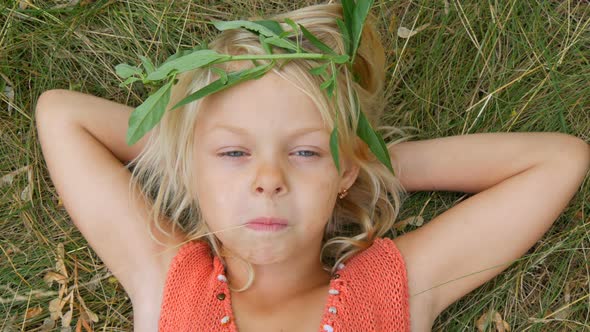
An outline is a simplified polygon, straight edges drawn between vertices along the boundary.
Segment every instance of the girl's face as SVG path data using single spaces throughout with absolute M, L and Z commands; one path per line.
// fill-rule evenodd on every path
M 330 131 L 323 126 L 321 115 L 309 97 L 280 76 L 271 72 L 257 80 L 248 81 L 203 99 L 195 130 L 195 153 L 194 166 L 197 197 L 206 223 L 229 251 L 255 264 L 268 264 L 287 260 L 294 255 L 319 248 L 324 229 L 331 216 L 339 192 L 353 184 L 358 174 L 358 165 L 350 168 L 348 161 L 340 159 L 342 175 L 338 175 L 330 151 Z M 273 217 L 286 219 L 289 225 L 281 231 L 257 231 L 244 226 L 248 221 L 259 217 Z

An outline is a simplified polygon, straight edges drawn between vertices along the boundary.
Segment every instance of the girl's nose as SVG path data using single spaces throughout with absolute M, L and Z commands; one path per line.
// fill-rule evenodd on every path
M 265 194 L 269 196 L 273 197 L 277 195 L 284 195 L 287 191 L 284 177 L 282 171 L 278 165 L 269 165 L 267 164 L 260 168 L 256 178 L 256 182 L 253 184 L 257 194 Z

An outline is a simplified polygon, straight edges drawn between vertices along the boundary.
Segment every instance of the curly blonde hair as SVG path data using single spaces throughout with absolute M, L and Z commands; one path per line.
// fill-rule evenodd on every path
M 353 67 L 358 79 L 354 80 L 351 72 L 345 68 L 337 73 L 338 84 L 334 99 L 330 100 L 324 91 L 320 89 L 321 78 L 309 73 L 310 69 L 321 64 L 313 60 L 291 60 L 279 68 L 275 66 L 272 71 L 289 81 L 311 98 L 318 108 L 326 126 L 332 129 L 338 112 L 338 142 L 342 155 L 360 166 L 357 180 L 349 189 L 346 197 L 337 201 L 330 220 L 325 228 L 320 255 L 320 260 L 325 270 L 334 273 L 339 264 L 372 245 L 375 238 L 382 237 L 391 230 L 399 212 L 402 201 L 407 193 L 396 176 L 372 154 L 367 145 L 356 135 L 358 116 L 354 110 L 353 89 L 357 94 L 360 107 L 375 130 L 388 129 L 384 139 L 393 133 L 403 133 L 403 129 L 387 126 L 377 127 L 385 107 L 383 89 L 385 73 L 385 52 L 374 24 L 374 19 L 370 14 L 365 24 Z M 210 232 L 202 217 L 194 190 L 192 168 L 195 120 L 199 112 L 200 99 L 175 110 L 166 113 L 154 129 L 144 150 L 126 166 L 133 168 L 130 188 L 138 184 L 143 196 L 150 199 L 148 228 L 153 239 L 157 241 L 152 232 L 151 222 L 162 232 L 167 233 L 160 224 L 166 222 L 171 224 L 173 231 L 179 227 L 186 236 L 186 242 L 204 238 L 224 265 L 227 254 L 218 238 Z M 291 30 L 291 26 L 283 22 L 286 17 L 303 26 L 327 45 L 340 54 L 345 53 L 342 37 L 335 18 L 342 18 L 342 6 L 338 4 L 319 4 L 268 17 L 279 22 L 285 31 Z M 248 30 L 224 30 L 207 46 L 211 49 L 226 54 L 265 54 L 258 37 Z M 214 73 L 208 68 L 201 68 L 179 74 L 177 83 L 172 87 L 171 97 L 167 109 L 185 97 L 210 83 L 214 78 Z M 254 280 L 252 265 L 246 261 L 250 271 L 247 284 L 241 289 L 233 290 L 240 292 L 247 290 Z M 226 70 L 233 69 L 228 61 L 217 66 Z M 315 50 L 314 46 L 302 39 L 304 49 Z M 389 147 L 410 137 L 402 137 L 399 141 L 387 143 Z

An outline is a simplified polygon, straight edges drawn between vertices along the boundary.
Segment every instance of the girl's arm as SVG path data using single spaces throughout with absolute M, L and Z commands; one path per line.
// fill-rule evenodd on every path
M 130 147 L 125 142 L 127 124 L 132 108 L 95 96 L 64 90 L 49 90 L 40 96 L 37 103 L 35 116 L 37 132 L 48 171 L 56 190 L 73 222 L 93 249 L 124 287 L 133 305 L 135 331 L 156 331 L 166 273 L 171 261 L 185 237 L 180 231 L 170 238 L 148 223 L 149 217 L 148 212 L 149 203 L 139 195 L 135 205 L 129 198 L 130 171 L 122 164 L 137 156 L 146 143 L 148 136 L 144 136 L 139 142 Z M 172 234 L 168 220 L 162 220 L 161 226 Z M 154 241 L 148 231 L 149 224 L 154 234 L 163 245 Z
M 54 110 L 57 116 L 65 116 L 79 124 L 106 147 L 118 160 L 125 164 L 132 160 L 141 152 L 153 131 L 149 132 L 137 142 L 131 146 L 128 146 L 125 141 L 127 124 L 129 117 L 134 108 L 126 105 L 95 96 L 74 91 L 59 89 L 55 89 L 44 92 L 44 96 L 53 100 L 59 101 L 60 105 L 59 109 Z
M 586 159 L 590 151 L 589 145 L 577 137 L 556 132 L 526 132 L 524 133 L 482 133 L 453 136 L 417 141 L 409 141 L 388 147 L 396 174 L 407 191 L 453 191 L 469 193 L 480 192 L 498 183 L 544 161 L 575 162 Z
M 394 170 L 408 191 L 424 191 L 441 190 L 477 193 L 457 204 L 414 231 L 408 232 L 393 239 L 405 258 L 410 295 L 419 297 L 430 309 L 428 322 L 433 323 L 437 316 L 451 304 L 497 275 L 526 253 L 545 233 L 559 216 L 576 193 L 590 166 L 590 147 L 583 141 L 575 137 L 558 133 L 487 133 L 446 137 L 420 141 L 403 142 L 390 148 Z M 420 312 L 420 308 L 414 307 L 422 301 L 410 301 L 410 311 L 414 313 Z M 419 323 L 413 319 L 412 325 Z

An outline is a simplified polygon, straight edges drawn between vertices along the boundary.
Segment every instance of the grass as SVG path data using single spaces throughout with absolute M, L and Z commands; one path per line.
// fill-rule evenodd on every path
M 63 6 L 66 1 L 4 1 L 0 6 L 0 179 L 0 331 L 42 331 L 41 325 L 49 318 L 48 305 L 59 295 L 58 283 L 48 284 L 43 280 L 49 270 L 55 270 L 59 243 L 63 245 L 63 263 L 70 276 L 62 288 L 79 285 L 72 302 L 74 309 L 72 329 L 80 318 L 79 297 L 99 318 L 92 329 L 103 331 L 131 331 L 133 321 L 131 304 L 124 291 L 71 222 L 66 211 L 58 204 L 56 192 L 49 178 L 36 136 L 34 110 L 38 96 L 46 89 L 63 88 L 85 92 L 134 106 L 139 105 L 149 92 L 138 83 L 130 90 L 120 88 L 113 66 L 122 62 L 139 64 L 139 55 L 147 55 L 157 64 L 180 48 L 189 48 L 216 33 L 209 20 L 230 20 L 291 9 L 320 1 L 225 0 L 201 2 L 175 1 L 83 1 Z M 373 12 L 377 15 L 389 63 L 387 79 L 388 109 L 385 121 L 388 125 L 413 126 L 420 129 L 420 139 L 483 132 L 559 131 L 590 141 L 590 7 L 587 1 L 455 1 L 395 1 L 377 0 Z M 485 314 L 496 312 L 498 321 L 506 321 L 512 331 L 590 331 L 590 274 L 588 264 L 590 199 L 587 178 L 580 190 L 547 234 L 520 259 L 498 276 L 453 304 L 438 317 L 433 327 L 434 331 L 495 331 L 494 319 L 485 321 Z M 454 205 L 464 194 L 452 192 L 421 192 L 413 194 L 402 208 L 401 219 L 420 214 L 427 221 Z M 399 27 L 424 28 L 410 38 L 399 38 L 396 33 Z

